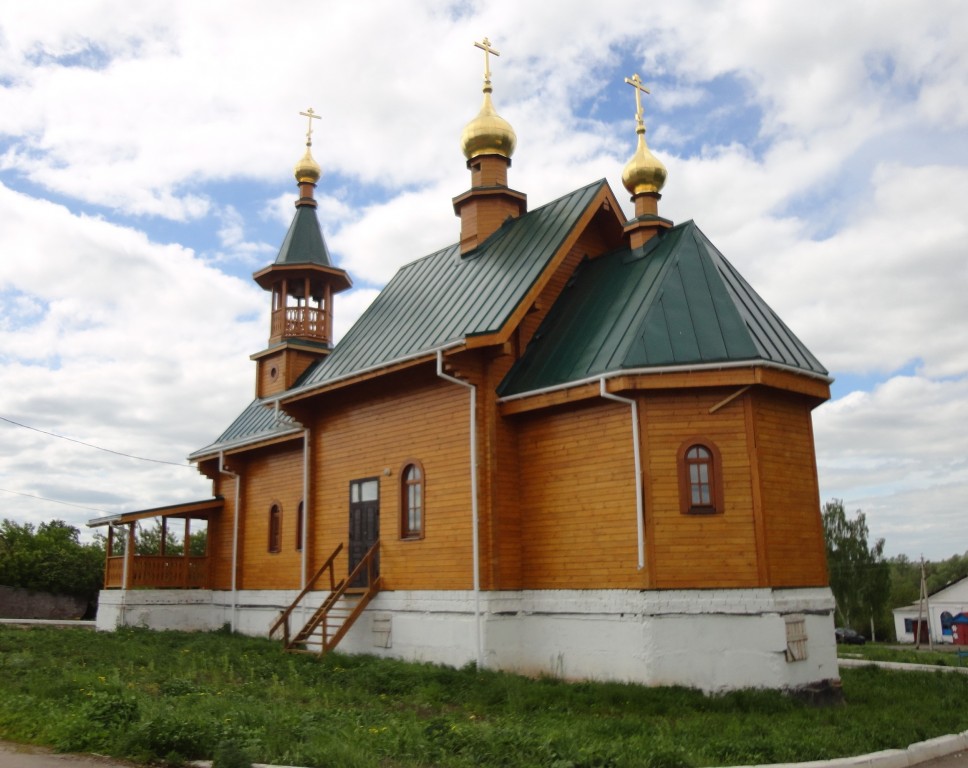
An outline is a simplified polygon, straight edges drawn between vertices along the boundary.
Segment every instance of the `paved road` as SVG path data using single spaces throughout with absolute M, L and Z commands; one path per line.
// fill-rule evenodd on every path
M 943 758 L 939 758 L 922 764 L 918 768 L 968 768 L 968 752 L 959 752 Z

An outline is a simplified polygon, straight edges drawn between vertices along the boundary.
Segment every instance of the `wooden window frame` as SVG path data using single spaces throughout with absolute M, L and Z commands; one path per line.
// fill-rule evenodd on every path
M 268 534 L 267 551 L 271 554 L 276 554 L 281 552 L 282 546 L 282 521 L 283 512 L 281 503 L 275 500 L 270 506 L 268 518 Z
M 400 501 L 399 519 L 400 531 L 400 539 L 410 541 L 423 539 L 425 535 L 426 521 L 426 474 L 422 462 L 416 459 L 409 459 L 403 463 L 400 473 L 399 497 Z M 419 527 L 415 529 L 410 528 L 410 488 L 415 485 L 420 485 L 420 501 L 418 509 L 419 517 Z M 414 467 L 419 473 L 419 480 L 415 482 L 408 480 L 408 471 Z
M 682 514 L 697 515 L 712 515 L 724 513 L 723 477 L 721 455 L 715 443 L 703 436 L 693 436 L 680 445 L 677 456 L 677 463 L 680 501 L 680 510 Z M 709 469 L 712 475 L 709 482 L 710 498 L 710 505 L 693 505 L 692 500 L 692 487 L 689 470 L 690 462 L 686 455 L 695 447 L 705 449 L 710 455 Z

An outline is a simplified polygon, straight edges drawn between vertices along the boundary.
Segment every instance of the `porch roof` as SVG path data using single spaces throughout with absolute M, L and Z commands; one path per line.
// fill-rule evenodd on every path
M 95 518 L 87 522 L 88 527 L 96 527 L 114 524 L 125 524 L 147 518 L 158 517 L 189 519 L 208 519 L 213 513 L 220 512 L 224 505 L 224 497 L 215 497 L 211 499 L 188 502 Z

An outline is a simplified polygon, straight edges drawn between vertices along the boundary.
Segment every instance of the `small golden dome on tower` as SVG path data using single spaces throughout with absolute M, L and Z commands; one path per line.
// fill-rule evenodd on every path
M 633 196 L 644 193 L 658 193 L 662 188 L 667 178 L 667 169 L 654 155 L 649 149 L 645 140 L 645 126 L 641 124 L 637 127 L 638 143 L 635 153 L 623 169 L 622 178 L 623 185 Z
M 643 85 L 639 75 L 635 74 L 632 78 L 625 78 L 626 82 L 636 88 L 636 132 L 638 136 L 636 151 L 623 170 L 622 181 L 626 189 L 634 196 L 646 193 L 659 193 L 666 181 L 667 171 L 664 165 L 652 153 L 647 146 L 645 138 L 646 130 L 642 114 L 641 99 L 641 92 L 650 93 Z
M 478 115 L 466 125 L 462 132 L 461 139 L 462 151 L 468 160 L 483 154 L 495 154 L 510 158 L 516 146 L 516 135 L 510 124 L 496 113 L 491 101 L 490 88 L 486 88 L 482 107 Z
M 490 78 L 489 59 L 490 53 L 498 57 L 499 52 L 492 48 L 486 36 L 482 42 L 473 44 L 485 52 L 485 66 L 483 91 L 484 95 L 481 109 L 477 116 L 468 123 L 462 131 L 461 140 L 462 151 L 468 160 L 481 155 L 494 154 L 510 158 L 516 146 L 516 135 L 510 124 L 496 113 L 491 100 L 492 87 Z
M 310 148 L 307 144 L 305 152 L 301 158 L 294 167 L 294 174 L 298 183 L 303 183 L 307 182 L 316 184 L 321 176 L 321 168 L 312 156 Z

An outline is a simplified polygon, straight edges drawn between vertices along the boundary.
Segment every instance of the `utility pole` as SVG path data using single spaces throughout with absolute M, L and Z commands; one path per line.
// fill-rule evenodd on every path
M 920 564 L 921 575 L 920 582 L 920 587 L 919 608 L 917 625 L 915 629 L 916 641 L 916 648 L 920 650 L 921 644 L 921 632 L 922 620 L 926 618 L 926 624 L 929 649 L 933 651 L 933 637 L 932 628 L 930 622 L 930 605 L 927 591 L 924 564 L 924 559 L 922 554 Z

